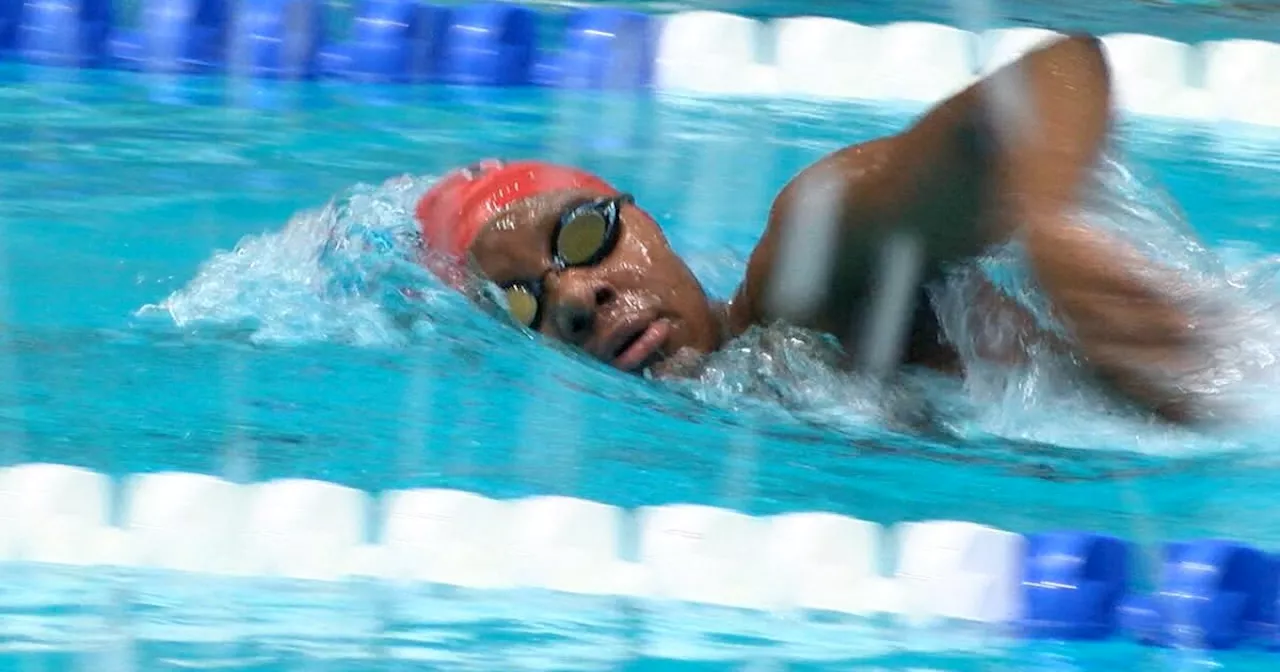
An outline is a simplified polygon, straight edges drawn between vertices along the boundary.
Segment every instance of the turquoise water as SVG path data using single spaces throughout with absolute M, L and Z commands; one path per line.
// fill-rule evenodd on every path
M 50 460 L 116 474 L 177 469 L 248 479 L 314 477 L 370 490 L 442 485 L 500 497 L 557 493 L 628 506 L 694 501 L 759 513 L 824 509 L 883 523 L 926 518 L 962 518 L 1021 532 L 1063 527 L 1111 531 L 1141 542 L 1216 534 L 1280 548 L 1274 496 L 1280 477 L 1268 432 L 1195 435 L 1042 397 L 988 407 L 982 417 L 945 407 L 961 396 L 927 380 L 934 406 L 878 416 L 864 394 L 803 357 L 776 362 L 776 371 L 825 376 L 756 398 L 738 392 L 759 385 L 759 359 L 724 363 L 727 378 L 677 390 L 621 376 L 504 328 L 448 293 L 431 291 L 425 305 L 405 306 L 386 298 L 405 283 L 434 288 L 386 253 L 322 253 L 330 227 L 354 240 L 362 227 L 391 236 L 408 226 L 403 207 L 441 171 L 483 155 L 534 156 L 582 164 L 636 193 L 715 294 L 731 291 L 775 191 L 792 173 L 829 150 L 901 128 L 916 110 L 796 101 L 697 101 L 534 91 L 390 90 L 189 80 L 177 83 L 108 74 L 10 69 L 0 95 L 0 340 L 0 427 L 5 463 Z M 1116 661 L 1156 670 L 1200 659 L 1118 643 L 1074 646 L 1018 644 L 987 633 L 921 632 L 860 622 L 804 623 L 788 617 L 691 609 L 644 612 L 618 602 L 525 595 L 494 601 L 474 595 L 428 594 L 369 584 L 310 585 L 32 569 L 0 579 L 0 669 L 159 669 L 220 661 L 235 669 L 845 669 L 855 663 L 881 669 L 1114 669 Z M 1280 249 L 1280 138 L 1143 122 L 1120 130 L 1127 161 L 1179 201 L 1187 219 L 1235 268 L 1263 262 Z M 1267 669 L 1265 660 L 1240 652 L 1222 660 Z

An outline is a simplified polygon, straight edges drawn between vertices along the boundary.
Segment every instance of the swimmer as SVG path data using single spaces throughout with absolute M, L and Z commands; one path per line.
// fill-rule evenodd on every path
M 968 308 L 975 320 L 998 311 L 1016 317 L 1019 334 L 978 344 L 979 356 L 1001 362 L 1020 362 L 1031 343 L 1043 344 L 1080 362 L 1104 391 L 1169 421 L 1191 422 L 1204 416 L 1203 400 L 1178 382 L 1202 365 L 1205 352 L 1190 312 L 1171 295 L 1179 279 L 1118 239 L 1078 222 L 1079 204 L 1110 137 L 1112 102 L 1110 68 L 1097 38 L 1072 35 L 1039 48 L 940 103 L 900 133 L 837 150 L 797 174 L 777 196 L 738 290 L 725 301 L 713 300 L 668 243 L 660 227 L 637 200 L 598 177 L 573 168 L 533 161 L 484 161 L 446 176 L 421 197 L 416 212 L 433 270 L 452 283 L 469 267 L 500 288 L 509 316 L 524 327 L 568 344 L 622 371 L 675 377 L 753 326 L 781 321 L 835 336 L 853 362 L 871 345 L 862 325 L 875 306 L 884 278 L 883 253 L 889 240 L 914 240 L 918 272 L 908 276 L 909 309 L 894 364 L 964 375 L 964 361 L 945 337 L 925 289 L 954 269 L 974 262 L 995 247 L 1016 239 L 1023 247 L 1028 270 L 1062 329 L 1048 329 L 995 285 L 985 280 Z M 1020 129 L 997 122 L 993 111 L 1011 78 L 1016 78 Z M 801 272 L 820 280 L 799 297 L 779 298 L 779 283 Z M 787 240 L 828 227 L 832 237 L 797 258 Z M 833 261 L 829 274 L 812 276 L 821 253 Z

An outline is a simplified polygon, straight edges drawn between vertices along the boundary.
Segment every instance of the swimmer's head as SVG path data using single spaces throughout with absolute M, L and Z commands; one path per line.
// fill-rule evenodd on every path
M 656 221 L 634 203 L 633 199 L 592 174 L 568 167 L 534 161 L 504 162 L 488 160 L 446 176 L 421 198 L 416 212 L 427 247 L 446 263 L 434 269 L 449 281 L 451 268 L 467 265 L 500 288 L 511 318 L 521 325 L 581 349 L 596 358 L 625 371 L 640 371 L 676 354 L 705 353 L 717 348 L 721 339 L 720 322 L 699 281 L 671 248 Z

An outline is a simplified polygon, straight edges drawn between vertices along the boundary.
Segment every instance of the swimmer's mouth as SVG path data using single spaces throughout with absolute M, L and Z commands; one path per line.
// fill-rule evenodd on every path
M 612 366 L 624 371 L 633 371 L 645 364 L 651 362 L 670 335 L 671 325 L 664 317 L 650 322 L 641 322 L 631 333 L 627 333 L 613 351 Z

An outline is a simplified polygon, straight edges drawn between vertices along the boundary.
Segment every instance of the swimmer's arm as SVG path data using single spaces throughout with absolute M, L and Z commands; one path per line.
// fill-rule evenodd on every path
M 1020 232 L 1035 275 L 1072 337 L 1072 346 L 1116 392 L 1167 417 L 1180 419 L 1192 414 L 1184 399 L 1155 372 L 1187 366 L 1189 326 L 1184 314 L 1139 273 L 1154 270 L 1120 243 L 1080 229 L 1072 219 L 1110 132 L 1112 96 L 1109 69 L 1098 39 L 1074 36 L 1039 49 L 938 105 L 903 134 L 843 149 L 818 161 L 791 180 L 775 201 L 764 236 L 749 261 L 746 277 L 732 303 L 730 326 L 739 331 L 749 324 L 784 319 L 837 335 L 853 352 L 860 346 L 857 330 L 881 275 L 877 267 L 890 234 L 908 234 L 921 244 L 920 283 L 936 280 L 949 268 Z M 831 232 L 813 249 L 833 251 L 829 274 L 820 274 L 812 302 L 773 292 L 783 278 L 823 267 L 813 255 L 798 255 L 792 266 L 783 250 L 790 242 L 810 239 L 831 221 Z M 954 350 L 942 341 L 937 324 L 917 313 L 910 325 L 904 361 L 952 369 L 957 363 Z M 1000 95 L 1011 91 L 1022 96 L 1006 108 Z M 1008 108 L 1012 116 L 991 113 Z
M 881 280 L 885 243 L 895 235 L 906 235 L 919 245 L 918 284 L 938 280 L 950 265 L 972 259 L 993 243 L 1007 239 L 1015 227 L 1014 202 L 1001 202 L 1001 194 L 1018 193 L 1028 197 L 1068 202 L 1105 141 L 1110 100 L 1106 68 L 1095 39 L 1072 38 L 1028 54 L 1009 67 L 940 103 L 910 128 L 899 135 L 847 147 L 823 158 L 794 177 L 776 197 L 765 232 L 749 262 L 746 277 L 732 304 L 731 323 L 738 331 L 751 323 L 783 319 L 835 334 L 854 352 L 860 348 L 858 331 Z M 1001 120 L 988 113 L 1011 72 L 1021 74 L 1038 128 L 1057 131 L 1057 137 L 1037 144 L 1034 140 L 1011 150 L 999 134 Z M 955 357 L 925 313 L 917 310 L 909 330 L 906 360 L 946 368 L 954 367 Z M 813 280 L 802 301 L 776 289 L 798 276 Z M 1053 171 L 1021 165 L 1035 164 L 1037 157 L 1055 163 Z M 1077 90 L 1083 95 L 1063 101 L 1058 89 Z M 917 294 L 914 299 L 917 306 L 928 297 Z
M 1079 220 L 1081 201 L 1098 166 L 1110 131 L 1112 100 L 1110 71 L 1099 41 L 1078 37 L 1025 56 L 1023 70 L 1004 70 L 1005 77 L 1021 76 L 1033 111 L 1026 132 L 997 135 L 994 167 L 1000 199 L 993 222 L 1007 235 L 1017 231 L 1026 250 L 1033 275 L 1070 336 L 1072 348 L 1111 391 L 1170 420 L 1187 421 L 1202 415 L 1200 404 L 1181 390 L 1179 382 L 1202 365 L 1206 351 L 1197 339 L 1193 320 L 1173 296 L 1181 279 L 1140 254 L 1127 243 Z M 987 102 L 993 101 L 998 88 L 988 89 Z

